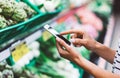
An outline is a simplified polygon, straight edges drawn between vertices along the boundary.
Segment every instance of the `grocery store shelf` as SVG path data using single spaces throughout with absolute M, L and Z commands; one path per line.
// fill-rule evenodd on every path
M 9 49 L 10 48 L 6 49 L 1 52 L 0 53 L 0 61 L 1 61 L 9 57 L 10 55 L 10 53 Z
M 29 36 L 26 37 L 26 38 L 19 40 L 16 41 L 9 46 L 8 47 L 8 48 L 1 50 L 0 55 L 0 61 L 1 61 L 7 58 L 11 55 L 11 50 L 10 52 L 11 47 L 13 47 L 14 45 L 14 47 L 20 43 L 24 41 L 24 43 L 25 41 L 27 45 L 32 42 L 39 38 L 41 36 L 41 32 L 43 31 L 39 30 Z
M 0 57 L 0 61 L 1 61 L 9 57 L 11 54 L 10 48 L 14 46 L 18 45 L 22 42 L 26 42 L 27 45 L 37 39 L 41 36 L 41 32 L 43 31 L 43 27 L 45 24 L 49 24 L 54 27 L 55 25 L 56 27 L 56 23 L 57 19 L 61 18 L 62 17 L 63 17 L 71 12 L 72 13 L 73 13 L 78 9 L 81 7 L 83 6 L 81 6 L 77 8 L 63 10 L 62 12 L 56 14 L 55 12 L 56 15 L 52 15 L 54 16 L 51 18 L 48 19 L 50 20 L 44 21 L 44 22 L 37 25 L 35 24 L 37 26 L 29 27 L 25 26 L 27 27 L 24 31 L 23 29 L 24 32 L 16 34 L 18 35 L 13 38 L 14 37 L 9 37 L 12 39 L 8 40 L 6 41 L 8 42 L 3 42 L 0 47 L 0 56 L 3 56 L 4 54 L 4 57 Z M 41 21 L 39 20 L 34 21 L 36 24 L 36 22 L 39 23 L 36 21 Z M 30 30 L 25 30 L 28 29 Z
M 20 44 L 22 42 L 26 42 L 27 46 L 28 45 L 32 42 L 39 38 L 40 37 L 43 30 L 43 26 L 46 24 L 51 24 L 49 25 L 55 26 L 56 24 L 55 25 L 55 20 L 63 16 L 67 13 L 69 12 L 69 10 L 65 10 L 67 11 L 64 11 L 58 14 L 58 15 L 51 19 L 37 26 L 37 27 L 32 30 L 28 32 L 23 33 L 19 35 L 19 39 L 18 37 L 16 38 L 14 38 L 10 40 L 11 42 L 3 47 L 0 51 L 0 61 L 4 60 L 10 56 L 11 54 L 11 48 L 16 46 Z

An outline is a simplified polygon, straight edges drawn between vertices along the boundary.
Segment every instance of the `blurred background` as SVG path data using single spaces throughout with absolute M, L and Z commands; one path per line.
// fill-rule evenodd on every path
M 120 1 L 118 0 L 0 0 L 0 78 L 94 78 L 90 74 L 86 72 L 80 67 L 79 67 L 75 64 L 65 59 L 61 58 L 57 51 L 56 46 L 55 38 L 48 32 L 44 30 L 43 26 L 47 24 L 51 25 L 54 29 L 60 32 L 71 29 L 79 28 L 80 29 L 84 29 L 88 34 L 99 42 L 111 48 L 116 50 L 117 49 L 118 41 L 120 35 L 119 33 L 120 25 L 119 27 L 120 15 L 119 17 L 120 9 Z M 111 71 L 112 65 L 107 62 L 103 59 L 94 53 L 82 46 L 83 47 L 75 48 L 84 58 L 94 63 L 98 66 L 108 71 Z M 68 39 L 70 39 L 70 35 L 69 34 L 64 37 Z

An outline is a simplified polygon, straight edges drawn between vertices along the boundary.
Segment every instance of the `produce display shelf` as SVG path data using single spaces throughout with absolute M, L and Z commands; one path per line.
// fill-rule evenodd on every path
M 18 33 L 17 37 L 18 38 L 14 37 L 13 42 L 8 45 L 7 45 L 2 49 L 0 51 L 0 56 L 4 56 L 6 57 L 1 57 L 0 60 L 1 61 L 6 59 L 11 56 L 11 48 L 14 46 L 18 45 L 22 42 L 26 42 L 27 46 L 28 45 L 32 42 L 39 38 L 41 35 L 43 30 L 43 26 L 46 24 L 50 24 L 54 25 L 56 19 L 58 19 L 58 18 L 63 16 L 70 11 L 66 10 L 68 11 L 60 14 L 59 15 L 55 16 L 56 14 L 58 14 L 60 11 L 55 12 L 55 14 L 51 13 L 48 15 L 52 15 L 56 17 L 52 18 L 53 19 L 49 18 L 49 20 L 42 23 L 37 22 L 37 21 L 34 21 L 34 19 L 38 19 L 40 20 L 40 15 L 38 15 L 33 19 L 32 17 L 29 21 L 27 21 L 20 24 L 25 24 L 29 23 L 31 24 L 28 24 L 30 27 L 28 27 L 30 30 L 26 32 L 26 29 L 24 32 L 20 33 Z M 17 24 L 19 25 L 15 25 L 8 28 L 6 28 L 2 30 L 1 31 L 1 32 L 12 29 L 19 27 L 21 25 Z M 81 68 L 79 70 L 81 74 L 80 78 L 82 78 L 84 70 Z M 39 23 L 37 25 L 35 24 L 36 22 Z M 22 27 L 25 27 L 27 25 L 24 26 Z M 77 9 L 76 7 L 75 10 Z M 33 22 L 31 23 L 29 22 Z M 33 25 L 31 26 L 29 25 Z
M 27 46 L 28 45 L 32 42 L 39 38 L 42 34 L 42 33 L 44 30 L 43 31 L 43 26 L 46 24 L 51 24 L 49 25 L 54 26 L 55 22 L 58 18 L 62 17 L 70 11 L 69 10 L 65 11 L 59 14 L 55 17 L 41 24 L 40 24 L 37 26 L 32 30 L 28 32 L 20 34 L 23 36 L 19 36 L 18 40 L 17 38 L 11 43 L 5 47 L 1 50 L 0 49 L 0 54 L 1 59 L 0 57 L 0 61 L 4 60 L 11 56 L 12 55 L 11 52 L 12 54 L 11 49 L 12 47 L 18 45 L 22 42 L 24 42 L 22 41 L 26 42 Z M 79 71 L 81 73 L 80 78 L 82 78 L 84 70 L 80 68 Z M 5 56 L 3 57 L 1 57 L 1 56 Z M 28 35 L 25 35 L 26 34 Z
M 26 3 L 29 4 L 30 7 L 35 10 L 38 14 L 35 15 L 31 18 L 25 21 L 12 26 L 7 27 L 2 29 L 0 29 L 0 36 L 1 42 L 0 40 L 0 45 L 3 45 L 1 46 L 0 47 L 0 62 L 6 59 L 8 60 L 9 62 L 8 58 L 9 60 L 9 57 L 11 57 L 13 52 L 12 49 L 17 49 L 15 48 L 21 44 L 21 43 L 25 42 L 26 45 L 28 45 L 39 38 L 42 34 L 43 30 L 44 31 L 43 27 L 45 24 L 49 24 L 55 26 L 53 25 L 57 22 L 54 21 L 60 17 L 65 16 L 63 15 L 67 13 L 64 12 L 60 14 L 59 14 L 63 9 L 63 7 L 59 7 L 58 10 L 57 10 L 54 12 L 50 12 L 44 13 L 40 12 L 40 10 L 34 6 L 29 3 L 29 0 L 23 0 L 24 2 L 27 1 Z M 81 68 L 77 67 L 75 68 L 79 69 L 79 73 L 81 74 L 79 78 L 83 78 L 83 76 L 84 70 Z M 15 1 L 19 1 L 21 0 L 17 0 Z M 18 54 L 20 53 L 15 52 Z M 68 9 L 67 12 L 69 12 Z M 73 8 L 76 9 L 78 8 Z
M 53 17 L 53 18 L 50 19 L 42 23 L 37 22 L 40 23 L 37 25 L 32 24 L 34 25 L 31 30 L 27 31 L 27 30 L 23 32 L 18 34 L 17 37 L 11 38 L 10 42 L 11 40 L 11 42 L 7 44 L 4 44 L 6 45 L 1 48 L 0 49 L 0 61 L 7 59 L 11 54 L 10 48 L 14 45 L 24 41 L 25 42 L 28 44 L 34 41 L 40 37 L 41 36 L 41 32 L 44 30 L 42 30 L 44 25 L 52 23 L 53 24 L 55 20 L 65 15 L 68 11 L 69 10 L 59 13 L 61 11 L 54 12 L 54 14 L 52 13 L 49 14 L 54 16 Z M 1 30 L 0 29 L 0 33 L 5 31 L 8 30 L 15 28 L 21 25 L 31 21 L 40 17 L 42 15 L 37 15 L 36 17 L 32 18 L 28 21 L 15 25 L 7 28 L 5 28 Z M 57 16 L 54 15 L 55 13 L 56 15 Z M 36 24 L 36 21 L 34 21 L 35 22 Z
M 27 43 L 25 44 L 28 44 L 34 41 L 38 38 L 39 38 L 40 35 L 41 37 L 41 32 L 43 31 L 40 30 L 36 31 L 36 32 L 32 34 L 27 37 L 20 40 L 18 40 L 14 42 L 5 49 L 1 50 L 0 55 L 0 61 L 4 60 L 10 56 L 11 54 L 10 48 L 15 45 L 18 44 L 23 41 Z
M 21 41 L 22 39 L 21 39 L 22 37 L 26 37 L 25 35 L 25 31 L 27 31 L 26 34 L 29 34 L 29 32 L 31 33 L 31 31 L 33 31 L 33 30 L 31 30 L 29 29 L 29 32 L 28 32 L 28 29 L 24 30 L 24 32 L 21 32 L 21 33 L 17 33 L 17 37 L 14 36 L 12 35 L 11 36 L 13 36 L 13 37 L 9 37 L 11 39 L 5 38 L 5 42 L 3 40 L 1 44 L 3 43 L 5 43 L 5 46 L 3 46 L 2 48 L 0 48 L 1 50 L 0 50 L 0 56 L 4 56 L 4 57 L 0 57 L 0 61 L 1 61 L 7 58 L 7 57 L 9 57 L 10 53 L 9 49 L 11 47 L 12 44 L 16 43 L 17 41 Z M 37 34 L 40 34 L 41 30 L 41 29 L 36 32 L 33 33 L 30 37 L 28 36 L 25 41 L 27 41 L 27 43 L 31 43 L 29 42 L 30 40 L 33 41 L 39 37 L 41 36 Z M 38 25 L 39 26 L 34 28 L 34 31 L 36 31 L 39 28 L 40 28 L 47 23 L 51 21 L 48 21 L 42 24 Z M 2 31 L 6 32 L 6 30 L 10 30 L 10 29 L 18 27 L 19 25 L 17 25 L 1 30 L 1 33 Z M 12 40 L 9 43 L 5 43 L 6 42 L 10 40 Z M 19 36 L 19 38 L 17 38 Z M 6 50 L 7 48 L 8 50 Z M 39 16 L 38 16 L 39 17 Z M 31 20 L 32 20 L 32 19 Z M 35 30 L 36 29 L 36 30 Z M 14 31 L 14 30 L 13 30 Z M 22 35 L 22 36 L 21 35 Z M 14 37 L 14 38 L 13 37 Z M 31 38 L 32 37 L 32 38 Z M 29 39 L 30 38 L 30 39 Z M 34 38 L 34 39 L 33 39 Z M 5 48 L 5 49 L 4 49 Z
M 35 16 L 24 22 L 19 23 L 15 25 L 11 26 L 1 29 L 0 30 L 0 39 L 1 39 L 0 43 L 1 45 L 6 42 L 10 40 L 10 39 L 15 37 L 20 34 L 26 31 L 30 30 L 36 26 L 43 23 L 44 22 L 48 20 L 49 20 L 57 15 L 60 11 L 58 9 L 58 11 L 51 13 L 47 13 L 35 15 Z M 49 16 L 49 18 L 46 17 Z
M 61 12 L 62 10 L 63 12 L 64 8 L 63 6 L 58 6 L 60 7 L 56 8 L 56 10 L 52 12 L 47 11 L 45 12 L 40 12 L 40 9 L 35 5 L 32 4 L 32 2 L 31 4 L 29 0 L 24 0 L 25 3 L 33 9 L 36 13 L 37 14 L 35 14 L 30 18 L 22 22 L 20 22 L 14 25 L 8 26 L 4 28 L 0 28 L 0 50 L 4 44 L 5 43 L 9 43 L 11 39 L 12 39 L 18 36 L 18 35 L 27 31 L 27 32 L 36 27 L 37 26 L 38 26 L 43 23 L 51 19 Z M 21 0 L 15 0 L 19 2 Z

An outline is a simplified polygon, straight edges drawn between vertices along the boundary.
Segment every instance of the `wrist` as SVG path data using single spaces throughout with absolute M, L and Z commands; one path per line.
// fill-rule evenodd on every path
M 96 42 L 95 47 L 93 51 L 96 52 L 101 51 L 101 48 L 102 50 L 105 46 L 102 44 L 98 42 Z
M 80 66 L 82 66 L 82 58 L 84 58 L 80 55 L 77 55 L 79 56 L 75 58 L 73 62 Z

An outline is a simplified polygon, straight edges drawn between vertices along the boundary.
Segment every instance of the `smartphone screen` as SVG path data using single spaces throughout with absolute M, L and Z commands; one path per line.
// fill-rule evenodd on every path
M 69 45 L 71 45 L 71 42 L 69 41 L 61 35 L 57 34 L 57 36 L 63 40 Z
M 49 25 L 45 25 L 44 28 L 52 34 L 53 36 L 58 37 L 65 41 L 68 45 L 71 45 L 71 42 L 69 41 L 61 35 L 54 29 L 50 26 Z

